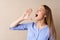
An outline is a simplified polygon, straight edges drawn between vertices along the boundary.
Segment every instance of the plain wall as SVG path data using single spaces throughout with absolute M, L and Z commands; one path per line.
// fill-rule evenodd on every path
M 42 5 L 45 4 L 48 5 L 52 9 L 53 19 L 54 19 L 54 23 L 56 27 L 57 33 L 58 34 L 58 40 L 60 40 L 60 30 L 59 29 L 60 29 L 60 0 L 0 0 L 0 40 L 26 40 L 27 37 L 27 31 L 20 31 L 20 30 L 15 30 L 13 31 L 13 30 L 9 30 L 9 27 L 12 22 L 15 21 L 17 18 L 20 17 L 25 11 L 27 8 L 31 8 L 35 10 L 40 7 L 40 5 Z M 33 16 L 30 16 L 33 17 Z M 33 13 L 35 13 L 33 12 Z M 32 14 L 33 15 L 33 14 Z

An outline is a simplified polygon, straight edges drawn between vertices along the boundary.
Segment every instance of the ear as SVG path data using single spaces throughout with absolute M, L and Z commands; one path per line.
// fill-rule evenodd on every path
M 48 16 L 44 15 L 45 18 Z

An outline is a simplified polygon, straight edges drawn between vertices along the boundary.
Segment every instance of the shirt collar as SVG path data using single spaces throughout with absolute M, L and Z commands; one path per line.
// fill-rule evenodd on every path
M 38 31 L 48 28 L 48 25 L 45 26 L 45 27 L 38 30 L 37 26 L 36 28 L 36 24 L 37 23 L 33 22 L 34 26 L 34 30 L 37 31 Z

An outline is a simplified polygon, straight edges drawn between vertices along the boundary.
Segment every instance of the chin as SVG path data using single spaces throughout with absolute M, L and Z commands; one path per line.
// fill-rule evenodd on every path
M 35 21 L 38 21 L 40 19 L 36 18 L 35 17 Z

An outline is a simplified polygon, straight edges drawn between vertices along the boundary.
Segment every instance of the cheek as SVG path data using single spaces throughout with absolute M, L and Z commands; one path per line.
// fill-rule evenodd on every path
M 39 13 L 41 14 L 38 14 L 38 18 L 40 19 L 44 18 L 44 14 L 43 13 Z
M 43 18 L 43 15 L 38 15 L 38 17 L 39 19 Z
M 39 17 L 43 17 L 44 14 L 41 12 L 39 12 L 38 15 Z
M 39 20 L 43 18 L 43 15 L 39 14 L 38 15 L 38 16 L 34 18 L 37 20 Z
M 34 18 L 37 20 L 43 19 L 44 18 L 44 14 L 45 13 L 41 12 L 36 13 L 38 14 L 38 16 Z

